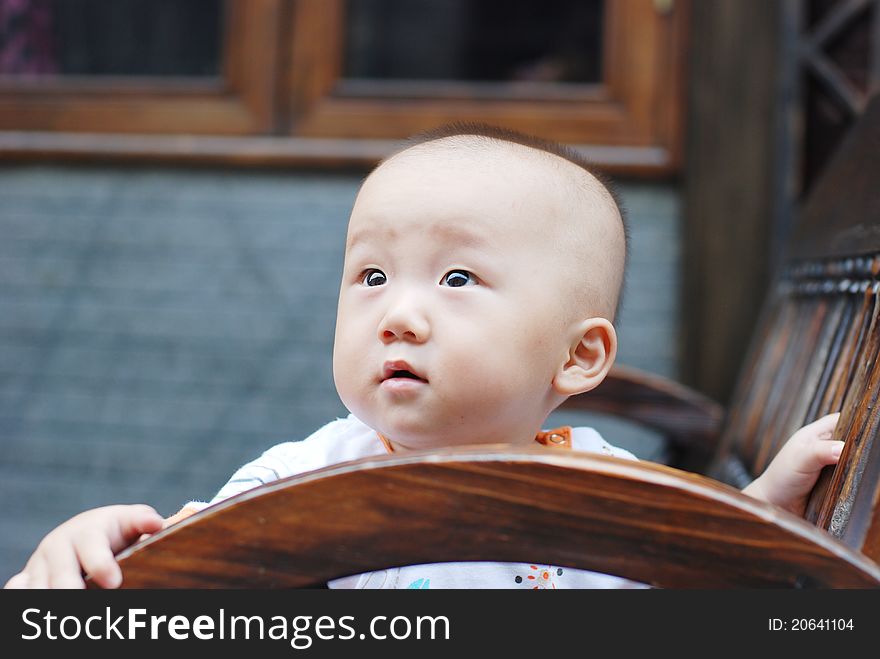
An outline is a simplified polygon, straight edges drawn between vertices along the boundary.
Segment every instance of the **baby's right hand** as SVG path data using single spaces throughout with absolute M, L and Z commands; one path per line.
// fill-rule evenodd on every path
M 96 584 L 104 588 L 118 588 L 122 581 L 122 573 L 113 555 L 137 541 L 142 534 L 152 534 L 162 529 L 163 519 L 152 507 L 144 505 L 113 505 L 83 512 L 57 527 L 42 540 L 22 571 L 11 578 L 4 588 L 85 588 L 84 574 L 89 575 Z

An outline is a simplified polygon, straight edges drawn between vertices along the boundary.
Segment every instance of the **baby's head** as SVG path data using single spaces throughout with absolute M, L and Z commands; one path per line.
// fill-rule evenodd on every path
M 618 342 L 612 324 L 622 285 L 626 251 L 626 233 L 620 209 L 609 189 L 573 155 L 558 145 L 486 127 L 463 126 L 432 133 L 381 163 L 366 179 L 356 199 L 350 218 L 338 310 L 334 355 L 334 377 L 340 397 L 351 412 L 401 448 L 429 448 L 475 443 L 526 443 L 532 441 L 551 411 L 570 395 L 591 390 L 603 380 L 614 359 Z

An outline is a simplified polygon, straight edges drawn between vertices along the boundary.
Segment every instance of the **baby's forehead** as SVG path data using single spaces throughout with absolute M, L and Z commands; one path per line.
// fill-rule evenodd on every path
M 595 221 L 619 223 L 617 204 L 605 186 L 584 168 L 555 154 L 523 145 L 480 136 L 467 135 L 442 138 L 410 147 L 384 161 L 367 177 L 361 190 L 371 202 L 384 201 L 390 206 L 407 207 L 417 199 L 434 199 L 437 208 L 455 212 L 457 204 L 467 210 L 509 211 L 518 214 L 521 208 L 532 214 L 536 221 L 545 224 L 574 224 L 573 229 L 585 229 Z
M 416 144 L 397 153 L 379 165 L 374 172 L 388 174 L 390 178 L 404 169 L 420 168 L 428 171 L 443 168 L 470 177 L 474 170 L 482 171 L 489 176 L 508 177 L 519 175 L 544 179 L 550 181 L 559 188 L 568 187 L 570 193 L 585 192 L 601 192 L 605 188 L 598 180 L 583 168 L 553 153 L 522 144 L 479 135 L 455 135 Z
M 550 218 L 556 218 L 558 224 L 575 224 L 574 230 L 588 230 L 595 222 L 621 224 L 619 207 L 609 189 L 587 169 L 557 154 L 522 144 L 479 135 L 455 135 L 417 144 L 405 149 L 382 162 L 365 180 L 362 191 L 368 191 L 370 199 L 379 198 L 391 202 L 399 200 L 403 206 L 419 195 L 434 197 L 440 206 L 450 208 L 457 203 L 473 202 L 472 206 L 484 206 L 489 201 L 529 208 L 537 222 L 548 225 Z
M 455 135 L 417 144 L 401 151 L 380 164 L 366 179 L 358 195 L 351 218 L 353 223 L 384 215 L 403 216 L 409 221 L 409 215 L 442 215 L 445 223 L 451 218 L 501 214 L 511 219 L 529 218 L 531 228 L 556 233 L 560 230 L 581 234 L 594 232 L 597 224 L 621 224 L 618 207 L 608 189 L 586 169 L 556 154 L 525 145 L 479 135 Z

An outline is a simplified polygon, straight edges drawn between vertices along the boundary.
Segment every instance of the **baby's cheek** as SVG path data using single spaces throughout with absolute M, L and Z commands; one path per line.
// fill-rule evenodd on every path
M 341 400 L 347 409 L 356 414 L 356 409 L 360 409 L 368 403 L 369 389 L 369 382 L 362 364 L 355 359 L 345 359 L 345 354 L 339 353 L 340 360 L 334 364 L 334 380 L 337 392 Z
M 522 398 L 524 390 L 531 387 L 533 380 L 528 363 L 523 362 L 520 356 L 505 355 L 499 352 L 486 355 L 484 359 L 472 359 L 462 362 L 450 371 L 456 385 L 456 389 L 467 394 L 462 398 L 478 402 L 488 408 L 502 408 Z

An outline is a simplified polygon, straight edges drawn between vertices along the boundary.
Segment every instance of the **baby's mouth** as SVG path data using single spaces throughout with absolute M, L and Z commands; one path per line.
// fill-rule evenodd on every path
M 386 362 L 383 367 L 382 382 L 389 380 L 396 379 L 409 379 L 422 382 L 427 383 L 427 379 L 423 377 L 406 362 L 401 360 Z
M 393 378 L 407 378 L 421 380 L 417 376 L 406 370 L 399 370 L 393 372 L 390 377 Z

